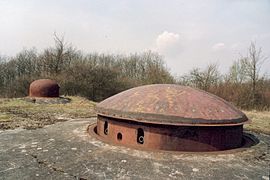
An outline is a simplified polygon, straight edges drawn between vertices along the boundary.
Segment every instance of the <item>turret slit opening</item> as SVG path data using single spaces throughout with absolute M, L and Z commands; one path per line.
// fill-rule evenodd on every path
M 142 128 L 138 128 L 137 133 L 137 143 L 142 144 L 144 143 L 144 130 Z
M 104 134 L 107 135 L 108 135 L 108 123 L 109 122 L 105 121 L 104 126 Z

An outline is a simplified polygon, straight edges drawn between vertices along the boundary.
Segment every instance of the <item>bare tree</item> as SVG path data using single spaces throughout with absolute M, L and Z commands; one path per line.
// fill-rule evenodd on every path
M 245 69 L 246 69 L 245 64 L 241 63 L 241 58 L 240 60 L 234 61 L 232 66 L 230 67 L 228 76 L 227 80 L 232 83 L 236 84 L 240 84 L 244 83 L 247 79 Z
M 46 49 L 41 57 L 42 63 L 43 61 L 42 67 L 43 65 L 43 73 L 46 73 L 43 75 L 53 75 L 58 74 L 65 69 L 70 66 L 71 62 L 78 54 L 78 53 L 74 47 L 70 44 L 66 43 L 64 39 L 64 36 L 60 37 L 55 33 L 54 32 L 54 36 L 55 46 L 51 48 Z
M 219 79 L 219 75 L 218 68 L 217 64 L 211 64 L 207 66 L 205 70 L 201 70 L 198 68 L 194 68 L 194 69 L 190 71 L 189 77 L 191 84 L 191 85 L 204 90 L 207 91 L 212 85 L 216 85 Z
M 267 58 L 262 54 L 262 50 L 261 48 L 257 48 L 255 43 L 253 42 L 251 42 L 250 47 L 249 47 L 247 56 L 242 58 L 240 61 L 242 67 L 243 65 L 244 69 L 244 72 L 247 78 L 248 78 L 251 80 L 251 84 L 252 88 L 251 87 L 252 99 L 253 107 L 256 101 L 257 85 L 260 78 L 260 70 L 263 63 Z

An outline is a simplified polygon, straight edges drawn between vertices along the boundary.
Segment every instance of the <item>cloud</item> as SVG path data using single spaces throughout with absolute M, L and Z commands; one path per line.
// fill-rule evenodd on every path
M 159 34 L 155 41 L 155 47 L 152 49 L 162 54 L 167 55 L 171 55 L 175 53 L 176 49 L 178 49 L 178 48 L 180 44 L 180 38 L 179 34 L 166 31 L 162 32 L 164 33 Z
M 162 34 L 158 35 L 158 36 L 156 40 L 156 44 L 159 49 L 164 49 L 175 44 L 179 41 L 179 34 L 172 33 L 165 31 Z
M 218 43 L 214 45 L 213 44 L 212 49 L 215 51 L 217 51 L 225 48 L 225 44 L 223 43 Z

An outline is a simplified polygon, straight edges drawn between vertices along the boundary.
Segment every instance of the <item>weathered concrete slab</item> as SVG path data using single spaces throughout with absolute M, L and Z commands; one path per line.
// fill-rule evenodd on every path
M 270 139 L 269 135 L 259 134 L 255 134 L 260 141 L 260 143 L 243 152 L 239 152 L 226 154 L 195 154 L 183 153 L 155 152 L 136 150 L 124 147 L 108 145 L 87 134 L 86 131 L 87 127 L 90 123 L 94 123 L 96 119 L 81 119 L 68 121 L 48 126 L 41 129 L 31 130 L 18 129 L 5 131 L 0 132 L 0 179 L 103 179 L 269 179 L 269 169 L 270 157 L 269 153 Z

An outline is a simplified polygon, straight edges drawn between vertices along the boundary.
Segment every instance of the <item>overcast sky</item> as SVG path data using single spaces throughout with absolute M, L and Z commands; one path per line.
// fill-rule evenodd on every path
M 72 43 L 76 48 L 85 52 L 126 53 L 142 52 L 148 50 L 156 51 L 163 55 L 165 62 L 174 74 L 184 74 L 194 67 L 204 68 L 209 63 L 217 62 L 221 71 L 226 72 L 233 61 L 239 58 L 240 54 L 245 55 L 251 41 L 256 41 L 257 46 L 262 48 L 264 55 L 269 57 L 263 67 L 263 72 L 270 71 L 270 0 L 199 0 L 195 1 L 189 0 L 129 0 L 58 0 L 0 0 L 0 55 L 12 56 L 25 48 L 35 47 L 40 50 L 53 45 L 53 32 L 65 36 L 65 40 Z

